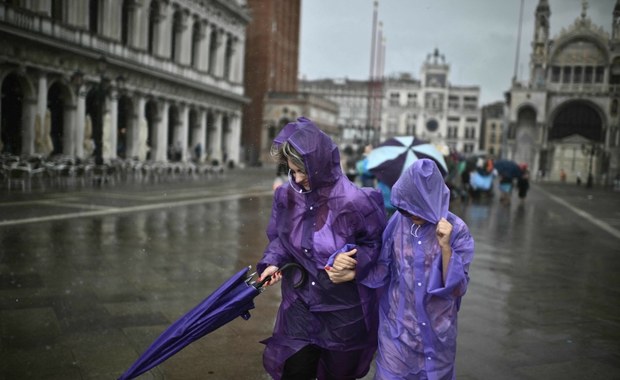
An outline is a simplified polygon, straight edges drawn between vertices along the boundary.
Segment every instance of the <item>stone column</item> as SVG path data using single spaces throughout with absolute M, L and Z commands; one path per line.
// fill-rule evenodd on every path
M 163 162 L 167 162 L 167 146 L 168 124 L 168 115 L 169 103 L 163 99 L 161 102 L 161 107 L 158 107 L 159 114 L 158 119 L 156 123 L 156 129 L 154 132 L 154 143 L 152 149 L 151 157 L 154 161 Z
M 132 100 L 131 105 L 132 107 L 128 116 L 127 114 L 128 122 L 126 136 L 126 147 L 125 154 L 126 158 L 130 159 L 138 155 L 139 145 L 139 140 L 138 142 L 140 124 L 139 123 L 140 118 L 144 116 L 144 107 L 145 101 L 143 96 L 136 94 L 129 94 L 129 96 Z
M 116 91 L 113 91 L 110 97 L 104 114 L 103 127 L 103 135 L 102 139 L 103 149 L 103 156 L 104 161 L 108 161 L 111 159 L 116 158 L 117 140 L 117 132 L 118 104 L 118 100 Z
M 81 159 L 85 158 L 84 155 L 85 121 L 86 113 L 86 109 L 85 105 L 87 93 L 84 86 L 80 85 L 76 90 L 77 104 L 75 136 L 75 156 Z
M 37 107 L 36 111 L 37 115 L 40 119 L 41 126 L 43 126 L 47 109 L 47 74 L 40 71 L 38 80 L 37 103 Z
M 223 112 L 218 110 L 214 112 L 215 120 L 214 131 L 212 135 L 213 139 L 211 143 L 212 151 L 212 159 L 215 159 L 222 163 L 222 126 Z
M 198 162 L 203 162 L 205 155 L 207 145 L 206 136 L 206 114 L 207 114 L 205 109 L 199 109 L 198 112 L 198 128 L 196 128 L 197 135 L 194 142 L 201 144 L 202 149 L 202 153 L 200 157 L 196 157 Z
M 232 160 L 236 164 L 238 164 L 240 157 L 240 115 L 237 113 L 229 113 L 229 130 L 227 138 L 227 142 L 228 161 Z
M 23 133 L 22 138 L 22 154 L 29 155 L 35 153 L 34 145 L 35 133 L 34 128 L 35 118 L 37 107 L 37 103 L 34 98 L 28 97 L 23 100 L 22 111 L 22 129 Z

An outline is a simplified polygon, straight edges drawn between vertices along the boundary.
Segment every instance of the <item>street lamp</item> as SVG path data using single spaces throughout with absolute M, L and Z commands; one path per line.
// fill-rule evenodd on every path
M 581 148 L 584 155 L 589 157 L 588 175 L 586 185 L 587 188 L 591 188 L 593 185 L 593 175 L 592 171 L 593 161 L 594 156 L 599 154 L 601 152 L 601 148 L 593 142 L 589 144 L 582 144 Z

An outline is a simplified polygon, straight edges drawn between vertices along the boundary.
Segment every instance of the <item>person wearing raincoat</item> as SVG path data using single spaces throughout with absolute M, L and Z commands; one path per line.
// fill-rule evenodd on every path
M 275 155 L 282 162 L 287 162 L 289 169 L 289 181 L 275 190 L 271 217 L 267 230 L 269 242 L 256 268 L 262 280 L 271 275 L 267 287 L 281 281 L 282 275 L 277 269 L 290 262 L 299 263 L 307 272 L 307 281 L 297 289 L 287 280 L 281 282 L 282 299 L 278 312 L 272 336 L 262 342 L 266 345 L 263 357 L 264 368 L 275 379 L 353 379 L 363 377 L 369 370 L 377 345 L 378 301 L 375 290 L 359 283 L 375 263 L 381 250 L 381 236 L 386 221 L 381 195 L 376 189 L 360 188 L 348 180 L 341 170 L 338 148 L 327 135 L 320 130 L 309 119 L 301 117 L 294 122 L 287 124 L 274 140 Z
M 383 248 L 376 266 L 362 282 L 367 286 L 385 289 L 380 300 L 380 327 L 375 379 L 411 379 L 448 380 L 455 379 L 455 366 L 458 309 L 469 282 L 469 267 L 474 255 L 474 242 L 467 226 L 459 217 L 448 211 L 450 194 L 439 170 L 433 161 L 421 158 L 406 170 L 392 188 L 391 202 L 399 210 L 391 217 L 383 235 Z

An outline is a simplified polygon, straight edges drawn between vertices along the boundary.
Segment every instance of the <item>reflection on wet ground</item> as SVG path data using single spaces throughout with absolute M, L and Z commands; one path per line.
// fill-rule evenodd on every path
M 110 379 L 118 377 L 164 328 L 203 299 L 228 277 L 259 259 L 266 242 L 264 233 L 271 209 L 271 169 L 249 170 L 235 172 L 213 185 L 165 185 L 172 188 L 119 189 L 95 192 L 19 195 L 0 204 L 3 222 L 0 232 L 0 378 Z M 618 193 L 535 184 L 523 205 L 515 198 L 511 206 L 501 206 L 495 198 L 468 204 L 456 202 L 450 208 L 467 222 L 476 241 L 476 255 L 470 271 L 471 282 L 460 313 L 457 363 L 458 379 L 545 379 L 620 378 L 620 306 L 617 302 L 620 290 L 620 234 L 620 197 Z M 239 319 L 196 342 L 141 378 L 165 379 L 266 379 L 261 360 L 263 346 L 258 342 L 270 335 L 279 298 L 278 289 L 269 289 L 257 297 L 250 321 Z M 22 221 L 24 217 L 60 215 L 64 218 Z M 556 199 L 567 201 L 574 210 Z

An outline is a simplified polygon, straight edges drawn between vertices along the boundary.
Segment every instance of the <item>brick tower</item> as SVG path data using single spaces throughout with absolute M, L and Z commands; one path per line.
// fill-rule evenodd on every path
M 241 158 L 249 165 L 256 165 L 260 163 L 260 154 L 272 143 L 264 137 L 263 119 L 265 98 L 270 93 L 275 92 L 292 93 L 297 92 L 297 79 L 298 73 L 301 0 L 247 0 L 247 5 L 250 10 L 252 19 L 247 28 L 244 76 L 245 95 L 251 99 L 249 104 L 245 105 L 243 114 L 242 143 L 244 150 Z

